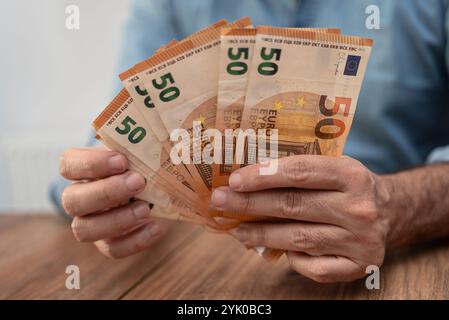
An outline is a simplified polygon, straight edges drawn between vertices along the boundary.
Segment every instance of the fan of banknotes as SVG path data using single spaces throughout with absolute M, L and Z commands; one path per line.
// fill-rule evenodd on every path
M 210 198 L 213 188 L 227 185 L 229 175 L 240 167 L 262 161 L 268 163 L 282 157 L 299 154 L 311 154 L 340 156 L 352 122 L 360 89 L 372 46 L 372 39 L 341 35 L 339 29 L 283 28 L 267 26 L 253 26 L 249 18 L 245 17 L 232 23 L 222 20 L 180 41 L 174 40 L 164 45 L 150 57 L 119 75 L 124 87 L 93 122 L 98 137 L 108 148 L 121 152 L 129 158 L 130 170 L 137 171 L 147 179 L 146 189 L 136 197 L 154 204 L 152 215 L 160 218 L 182 220 L 202 225 L 211 231 L 226 232 L 245 221 L 255 222 L 269 219 L 240 213 L 215 211 L 210 208 Z M 283 253 L 278 250 L 256 248 L 268 260 L 274 260 Z

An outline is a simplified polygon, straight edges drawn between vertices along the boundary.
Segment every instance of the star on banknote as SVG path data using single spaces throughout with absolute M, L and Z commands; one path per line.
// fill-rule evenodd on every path
M 301 97 L 297 99 L 297 101 L 296 105 L 302 108 L 304 108 L 306 102 L 304 97 L 302 95 Z
M 276 102 L 274 106 L 274 109 L 279 112 L 283 107 L 282 103 L 279 101 L 280 102 Z
M 204 125 L 206 119 L 201 113 L 198 118 L 195 120 L 197 121 Z

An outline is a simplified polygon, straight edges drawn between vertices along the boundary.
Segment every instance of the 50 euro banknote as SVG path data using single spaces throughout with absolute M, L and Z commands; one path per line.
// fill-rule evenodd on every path
M 352 123 L 360 90 L 372 47 L 372 39 L 336 34 L 261 26 L 257 28 L 256 41 L 241 123 L 241 129 L 277 129 L 279 137 L 279 157 L 297 154 L 322 154 L 330 156 L 337 156 L 341 155 Z
M 235 151 L 238 146 L 243 148 L 244 140 L 244 135 L 238 135 L 238 130 L 240 127 L 247 89 L 257 31 L 255 28 L 230 28 L 226 27 L 221 29 L 221 36 L 220 55 L 218 73 L 218 89 L 216 123 L 216 128 L 222 132 L 228 130 L 232 130 L 233 134 L 223 136 L 222 150 L 221 154 L 222 158 L 220 164 L 213 164 L 213 187 L 228 185 L 228 180 L 230 173 L 240 167 L 235 158 Z M 293 30 L 300 30 L 336 34 L 340 34 L 340 29 L 334 28 L 290 28 Z

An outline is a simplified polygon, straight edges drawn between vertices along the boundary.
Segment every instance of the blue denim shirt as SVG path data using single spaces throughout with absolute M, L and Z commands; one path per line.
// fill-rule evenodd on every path
M 122 56 L 119 71 L 126 70 L 137 62 L 151 55 L 158 47 L 174 38 L 180 39 L 222 18 L 233 20 L 246 15 L 252 19 L 254 24 L 297 27 L 328 27 L 341 28 L 343 33 L 373 38 L 374 45 L 359 99 L 355 118 L 345 148 L 345 153 L 359 160 L 376 173 L 389 173 L 430 162 L 449 161 L 449 131 L 448 50 L 447 37 L 449 30 L 448 1 L 444 0 L 236 0 L 134 0 L 132 6 L 132 12 L 124 32 Z M 369 5 L 376 5 L 380 11 L 380 29 L 368 29 L 365 23 L 368 16 L 365 11 Z M 56 201 L 64 185 L 60 184 L 54 191 L 53 196 Z

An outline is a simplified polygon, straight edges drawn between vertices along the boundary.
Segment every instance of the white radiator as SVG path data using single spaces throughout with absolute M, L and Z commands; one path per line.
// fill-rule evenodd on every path
M 33 137 L 31 135 L 23 139 L 19 139 L 15 138 L 10 140 L 6 137 L 0 137 L 0 212 L 17 213 L 44 213 L 55 212 L 50 200 L 48 191 L 50 184 L 58 177 L 58 160 L 60 155 L 67 147 L 67 141 L 61 142 L 53 140 Z

